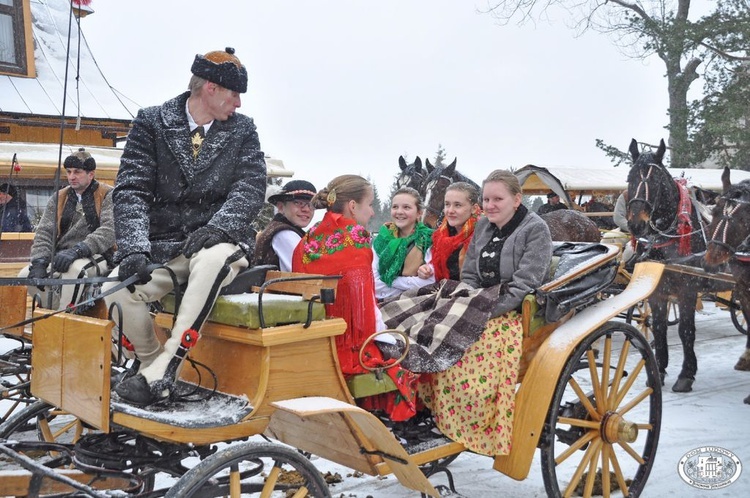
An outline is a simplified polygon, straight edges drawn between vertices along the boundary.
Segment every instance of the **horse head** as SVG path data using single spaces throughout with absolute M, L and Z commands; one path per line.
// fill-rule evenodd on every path
M 704 268 L 712 270 L 729 261 L 740 253 L 750 252 L 750 180 L 745 180 L 735 185 L 731 185 L 729 168 L 725 168 L 722 174 L 723 193 L 717 200 L 716 204 L 712 211 L 712 219 L 707 231 L 708 245 L 703 260 Z
M 668 229 L 676 214 L 679 195 L 674 181 L 662 162 L 666 150 L 666 146 L 662 138 L 656 152 L 639 152 L 637 141 L 632 139 L 629 150 L 633 161 L 633 165 L 628 175 L 628 208 L 627 213 L 628 225 L 632 233 L 637 237 L 645 237 L 655 232 L 661 232 Z
M 401 171 L 396 179 L 396 188 L 409 187 L 413 188 L 419 192 L 421 196 L 424 196 L 424 191 L 421 190 L 426 175 L 426 171 L 423 169 L 422 162 L 419 156 L 416 157 L 413 163 L 407 164 L 403 156 L 399 156 L 399 166 Z
M 456 172 L 456 168 L 457 158 L 450 165 L 443 167 L 437 167 L 432 165 L 428 160 L 426 161 L 428 174 L 423 182 L 421 193 L 424 199 L 425 208 L 422 217 L 422 222 L 431 227 L 436 227 L 443 213 L 445 194 L 448 186 L 455 181 L 461 181 L 465 177 Z

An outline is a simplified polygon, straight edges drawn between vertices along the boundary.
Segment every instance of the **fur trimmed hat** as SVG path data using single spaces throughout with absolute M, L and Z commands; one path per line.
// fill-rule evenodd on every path
M 81 146 L 78 151 L 67 157 L 64 162 L 64 168 L 76 168 L 88 171 L 94 171 L 96 168 L 96 163 L 93 157 Z
M 284 202 L 298 199 L 310 201 L 314 197 L 317 191 L 313 184 L 304 180 L 292 180 L 282 187 L 280 191 L 268 197 L 268 202 L 274 204 L 277 202 Z
M 247 90 L 248 77 L 246 69 L 234 54 L 234 48 L 228 47 L 223 51 L 213 51 L 209 52 L 204 55 L 197 54 L 191 67 L 191 71 L 194 75 L 207 80 L 230 90 L 245 94 Z

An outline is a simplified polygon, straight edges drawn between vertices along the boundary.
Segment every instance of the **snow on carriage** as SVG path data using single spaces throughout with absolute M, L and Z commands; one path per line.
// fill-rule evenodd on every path
M 376 416 L 356 406 L 355 398 L 391 389 L 380 371 L 344 379 L 338 366 L 334 338 L 346 329 L 342 319 L 326 318 L 321 301 L 335 299 L 335 280 L 254 268 L 238 290 L 243 294 L 222 296 L 189 356 L 196 368 L 183 368 L 179 385 L 186 398 L 200 400 L 157 409 L 138 408 L 110 399 L 113 321 L 62 312 L 34 322 L 31 392 L 39 401 L 13 414 L 0 428 L 0 450 L 11 463 L 0 464 L 0 485 L 11 495 L 76 493 L 107 497 L 106 490 L 117 489 L 131 496 L 277 496 L 331 496 L 332 492 L 303 450 L 370 475 L 395 475 L 404 486 L 434 498 L 454 493 L 448 465 L 465 448 L 439 434 L 431 441 L 402 446 Z M 494 469 L 519 481 L 528 475 L 536 449 L 540 449 L 545 488 L 550 496 L 570 496 L 578 487 L 583 497 L 602 493 L 597 478 L 607 491 L 635 497 L 643 490 L 655 458 L 661 421 L 661 391 L 655 359 L 646 339 L 632 326 L 612 318 L 645 298 L 657 287 L 664 266 L 657 263 L 639 263 L 625 291 L 604 301 L 600 291 L 612 282 L 618 266 L 619 247 L 608 245 L 559 244 L 549 282 L 527 297 L 523 305 L 524 341 L 511 453 L 487 459 Z M 449 486 L 435 486 L 426 477 L 442 470 L 449 476 Z M 165 310 L 154 317 L 157 324 L 168 331 L 173 316 Z M 260 434 L 276 442 L 241 441 Z M 35 309 L 37 318 L 50 313 L 48 309 Z

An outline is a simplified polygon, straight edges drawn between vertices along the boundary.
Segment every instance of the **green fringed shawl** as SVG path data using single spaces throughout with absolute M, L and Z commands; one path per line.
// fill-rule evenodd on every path
M 382 281 L 390 287 L 395 278 L 399 276 L 406 257 L 411 247 L 415 246 L 425 254 L 432 244 L 432 234 L 433 230 L 421 222 L 417 222 L 413 233 L 407 237 L 400 238 L 396 236 L 398 229 L 393 223 L 388 222 L 381 227 L 373 242 L 373 247 L 379 258 L 378 270 Z

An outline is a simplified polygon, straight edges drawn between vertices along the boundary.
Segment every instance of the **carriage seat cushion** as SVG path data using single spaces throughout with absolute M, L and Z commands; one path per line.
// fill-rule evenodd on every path
M 260 328 L 260 320 L 258 310 L 258 292 L 219 296 L 208 318 L 209 321 L 254 329 Z M 305 323 L 307 319 L 309 302 L 300 296 L 269 293 L 265 292 L 262 299 L 262 309 L 266 327 L 297 323 Z M 312 320 L 321 320 L 325 318 L 325 305 L 315 301 L 312 305 Z M 160 300 L 166 312 L 174 312 L 174 294 L 169 294 Z

